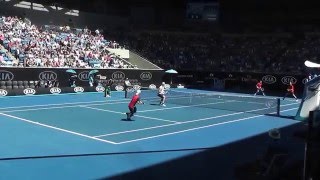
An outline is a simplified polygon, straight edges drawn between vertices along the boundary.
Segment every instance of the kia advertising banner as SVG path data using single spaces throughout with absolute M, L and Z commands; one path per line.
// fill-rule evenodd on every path
M 75 80 L 75 87 L 70 88 L 70 77 L 75 74 L 66 71 L 69 69 L 61 68 L 2 68 L 0 70 L 0 96 L 21 95 L 53 94 L 68 93 L 79 93 L 96 91 L 97 92 L 104 92 L 104 87 L 95 83 L 95 87 L 90 87 L 89 80 L 89 74 L 92 69 L 74 69 L 76 76 L 73 80 Z M 135 85 L 141 87 L 148 87 L 151 85 L 159 86 L 163 80 L 164 70 L 149 70 L 127 69 L 98 69 L 98 72 L 94 74 L 104 76 L 108 80 L 112 79 L 112 83 L 111 90 L 124 91 L 124 81 L 128 78 L 132 85 Z M 58 87 L 44 88 L 35 87 L 30 85 L 29 81 L 42 81 L 46 82 L 49 81 L 53 82 L 57 81 L 60 85 Z
M 206 72 L 184 71 L 179 71 L 179 74 L 174 78 L 174 82 L 183 84 L 188 85 L 194 87 L 203 87 L 210 88 L 216 90 L 230 91 L 246 93 L 254 93 L 256 89 L 255 86 L 259 79 L 263 81 L 263 86 L 267 94 L 274 95 L 282 95 L 285 93 L 288 86 L 290 82 L 294 83 L 298 94 L 302 95 L 301 94 L 303 91 L 304 85 L 307 81 L 306 76 L 300 75 L 276 74 L 259 73 L 225 72 Z
M 57 69 L 51 68 L 46 69 L 42 68 L 0 68 L 0 81 L 37 81 L 41 80 L 46 81 L 58 81 L 61 87 L 65 87 L 69 86 L 69 79 L 72 74 L 65 71 L 68 69 L 55 68 Z M 144 70 L 122 69 L 99 69 L 97 75 L 106 76 L 107 79 L 112 79 L 116 85 L 123 85 L 125 79 L 128 78 L 131 82 L 147 88 L 151 84 L 161 84 L 164 73 L 162 70 Z M 76 86 L 89 86 L 89 72 L 93 69 L 75 69 L 77 77 L 76 82 Z
M 257 73 L 227 72 L 207 72 L 185 71 L 177 71 L 180 73 L 172 77 L 175 84 L 183 84 L 187 87 L 204 88 L 202 87 L 223 91 L 230 91 L 248 93 L 255 93 L 255 85 L 258 80 L 262 80 L 265 92 L 270 95 L 282 95 L 286 90 L 289 83 L 292 82 L 295 84 L 298 95 L 303 91 L 304 85 L 307 81 L 307 77 L 300 75 L 279 74 Z M 59 87 L 57 88 L 45 90 L 49 93 L 55 94 L 67 92 L 63 89 L 69 86 L 71 73 L 66 72 L 67 69 L 61 68 L 0 68 L 0 96 L 5 96 L 15 94 L 11 91 L 18 92 L 18 90 L 13 90 L 6 88 L 6 82 L 23 81 L 37 81 L 41 80 L 46 81 L 59 81 Z M 128 78 L 132 85 L 136 85 L 142 87 L 156 87 L 160 85 L 162 81 L 168 82 L 170 81 L 169 76 L 164 76 L 164 71 L 160 70 L 144 70 L 122 69 L 99 69 L 97 75 L 105 76 L 107 80 L 112 78 L 113 84 L 111 90 L 124 91 L 124 79 Z M 78 93 L 86 92 L 89 85 L 89 72 L 93 69 L 75 69 L 76 74 L 75 85 L 70 91 Z M 29 87 L 31 89 L 25 88 L 17 93 L 31 95 L 41 93 L 35 88 Z M 100 92 L 104 91 L 104 87 L 100 86 L 89 90 L 92 91 L 96 91 Z

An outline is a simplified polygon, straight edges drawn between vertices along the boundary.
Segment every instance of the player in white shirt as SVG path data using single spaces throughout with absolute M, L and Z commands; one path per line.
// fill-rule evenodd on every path
M 162 82 L 162 83 L 158 89 L 158 97 L 160 97 L 161 98 L 160 103 L 161 106 L 166 106 L 165 103 L 165 98 L 166 100 L 165 93 L 166 95 L 165 88 L 165 82 Z

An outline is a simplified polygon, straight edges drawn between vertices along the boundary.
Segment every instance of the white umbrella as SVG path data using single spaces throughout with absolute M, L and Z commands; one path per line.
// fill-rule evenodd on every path
M 165 73 L 173 74 L 177 74 L 178 72 L 176 70 L 172 69 L 165 71 Z
M 165 73 L 172 74 L 177 74 L 178 72 L 176 70 L 172 69 L 165 71 Z M 170 75 L 171 79 L 170 84 L 172 84 L 172 75 Z

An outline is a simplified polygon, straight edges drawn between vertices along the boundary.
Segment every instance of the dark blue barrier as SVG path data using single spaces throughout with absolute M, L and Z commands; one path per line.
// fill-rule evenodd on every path
M 44 88 L 34 88 L 16 89 L 0 89 L 0 96 L 8 96 L 23 95 L 27 95 L 31 96 L 32 95 L 51 94 L 73 93 L 94 92 L 99 92 L 103 93 L 104 89 L 102 86 L 100 90 L 100 87 L 83 87 L 77 86 L 79 87 L 64 87 L 58 88 L 60 87 Z
M 296 91 L 298 95 L 301 95 L 304 87 L 305 82 L 307 81 L 306 76 L 300 75 L 281 74 L 261 73 L 256 73 L 234 72 L 236 73 L 228 72 L 206 72 L 184 71 L 179 71 L 178 75 L 173 76 L 173 81 L 178 84 L 179 83 L 194 87 L 201 87 L 210 88 L 216 90 L 231 91 L 235 92 L 250 93 L 254 93 L 256 89 L 255 86 L 258 80 L 262 80 L 264 89 L 268 95 L 282 95 L 285 93 L 289 83 L 291 80 L 295 85 Z
M 46 82 L 48 81 L 55 82 L 59 83 L 58 87 L 63 88 L 61 93 L 65 93 L 64 92 L 65 87 L 70 87 L 70 80 L 72 73 L 67 72 L 68 69 L 62 68 L 5 68 L 1 67 L 0 70 L 0 90 L 0 94 L 5 95 L 12 95 L 23 94 L 23 90 L 29 88 L 37 89 L 34 81 L 42 81 Z M 137 85 L 147 87 L 153 84 L 161 84 L 164 73 L 162 70 L 149 70 L 127 69 L 99 69 L 95 75 L 105 76 L 106 80 L 112 79 L 112 90 L 120 89 L 124 84 L 125 79 L 128 78 L 133 85 Z M 76 75 L 75 80 L 75 86 L 85 87 L 89 87 L 89 72 L 93 69 L 74 69 Z M 41 94 L 50 93 L 49 90 L 41 89 Z M 95 80 L 98 81 L 97 76 L 95 76 Z M 98 82 L 94 84 L 97 86 Z M 7 92 L 3 91 L 6 90 Z
M 0 81 L 33 81 L 37 80 L 52 81 L 59 81 L 61 87 L 65 87 L 69 85 L 69 79 L 71 74 L 66 72 L 67 69 L 63 68 L 5 68 L 1 67 L 0 70 Z M 100 74 L 100 75 L 104 76 L 108 79 L 112 79 L 115 84 L 122 84 L 127 77 L 132 82 L 141 84 L 143 86 L 147 86 L 151 84 L 157 84 L 161 83 L 164 72 L 161 70 L 144 70 L 122 69 L 101 69 L 96 75 Z M 76 82 L 77 86 L 89 86 L 89 72 L 93 69 L 75 69 L 77 75 Z

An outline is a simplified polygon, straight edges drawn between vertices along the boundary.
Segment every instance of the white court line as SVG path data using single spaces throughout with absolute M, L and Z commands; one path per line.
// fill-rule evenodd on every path
M 92 105 L 89 103 L 97 103 L 101 102 L 101 104 L 91 104 L 94 105 L 99 105 L 110 104 L 107 102 L 113 102 L 126 103 L 129 101 L 125 99 L 125 100 L 118 99 L 118 100 L 93 101 L 78 102 L 66 103 L 51 104 L 35 105 L 16 106 L 1 108 L 0 109 L 1 110 L 14 109 L 25 108 L 29 108 L 47 106 L 53 106 L 70 105 L 84 104 L 88 104 Z M 189 98 L 191 97 L 185 96 L 175 96 L 169 99 L 178 99 Z M 156 98 L 152 99 L 146 99 L 146 101 L 158 100 L 157 99 L 159 98 Z M 222 100 L 223 99 L 215 98 L 214 99 Z M 6 112 L 12 112 L 10 111 L 3 111 Z M 65 106 L 68 107 L 72 107 L 70 106 Z M 21 97 L 25 97 L 27 96 L 23 96 Z M 112 104 L 116 104 L 118 103 L 114 103 Z M 44 109 L 48 109 L 50 108 L 46 108 Z M 36 95 L 39 96 L 41 95 Z M 43 95 L 46 96 L 48 95 Z M 232 101 L 234 101 L 233 99 Z M 23 111 L 22 109 L 21 111 Z
M 258 109 L 247 111 L 245 111 L 245 113 L 257 111 L 266 109 L 270 109 L 268 108 L 260 108 L 262 109 Z M 289 103 L 291 104 L 280 105 L 280 107 L 283 107 L 297 104 L 299 103 Z M 281 111 L 280 110 L 280 112 L 281 112 Z
M 107 103 L 108 102 L 125 102 L 122 100 L 106 100 L 108 101 L 104 100 L 106 101 L 93 101 L 87 102 L 89 101 L 83 102 L 79 102 L 67 103 L 51 104 L 36 105 L 22 106 L 16 106 L 1 108 L 0 109 L 5 109 L 3 110 L 10 109 L 26 108 L 38 107 L 45 106 L 54 106 L 67 105 L 71 104 L 69 105 L 85 104 L 87 104 L 101 102 Z M 127 100 L 126 102 L 128 102 Z
M 84 93 L 69 93 L 53 94 L 42 94 L 30 96 L 23 95 L 7 96 L 0 96 L 0 98 L 17 98 L 30 97 L 34 97 L 49 96 L 56 96 L 71 95 L 79 95 L 94 94 L 98 94 L 102 92 L 86 92 Z
M 95 140 L 107 143 L 114 144 L 118 144 L 116 143 L 115 142 L 101 139 L 91 136 L 79 133 L 56 127 L 44 124 L 37 122 L 36 122 L 22 118 L 15 116 L 7 114 L 1 113 L 0 114 L 1 115 L 6 116 L 11 118 L 26 122 L 37 125 L 52 129 L 53 129 L 64 132 L 80 136 Z
M 95 102 L 95 101 L 90 102 L 84 103 L 79 102 L 77 103 L 71 103 L 53 104 L 43 105 L 25 106 L 16 107 L 0 108 L 0 110 L 3 109 L 6 111 L 0 111 L 2 112 L 5 113 L 17 112 L 30 111 L 44 110 L 49 109 L 57 109 L 66 108 L 79 107 L 79 103 L 80 105 L 89 106 L 99 105 L 112 104 L 124 104 L 130 102 L 128 101 L 119 101 L 116 100 L 112 101 L 96 101 L 97 102 L 103 102 L 105 103 L 93 104 L 89 104 Z M 23 109 L 19 109 L 17 108 L 27 107 L 31 108 L 32 107 L 36 107 L 49 106 L 51 105 L 58 105 L 56 106 L 58 107 L 47 107 L 41 108 Z M 57 106 L 63 104 L 72 104 L 70 106 Z M 11 110 L 7 111 L 5 110 L 7 109 L 18 109 L 16 110 Z M 161 108 L 163 109 L 159 109 L 157 110 L 167 109 L 169 108 Z M 180 108 L 181 106 L 177 107 L 172 107 L 175 108 Z M 221 103 L 225 103 L 223 102 L 218 102 Z M 190 108 L 192 106 L 191 104 Z M 210 104 L 212 103 L 207 103 Z M 206 104 L 201 104 L 204 105 Z M 214 102 L 213 104 L 215 104 Z M 111 102 L 113 103 L 110 103 Z
M 55 109 L 70 108 L 80 107 L 82 105 L 74 104 L 76 105 L 64 106 L 50 107 L 31 109 L 21 109 L 17 110 L 3 111 L 0 112 L 5 113 L 17 112 L 32 111 L 42 110 L 49 109 Z M 108 102 L 104 102 L 106 103 L 92 104 L 88 104 L 91 105 L 100 105 L 109 104 Z M 115 102 L 113 103 L 110 104 L 117 104 L 129 103 L 127 102 Z M 86 105 L 88 105 L 87 103 Z
M 166 110 L 177 109 L 191 107 L 201 106 L 206 105 L 217 104 L 229 102 L 233 102 L 231 100 L 229 101 L 216 102 L 212 103 L 198 104 L 194 105 L 182 106 L 173 107 L 169 108 L 165 108 L 153 109 L 141 111 L 139 111 L 139 113 L 148 112 L 162 110 Z
M 78 102 L 66 103 L 52 104 L 34 105 L 16 106 L 7 107 L 3 108 L 0 108 L 0 110 L 14 109 L 25 108 L 29 108 L 47 106 L 53 106 L 70 105 L 75 105 L 75 106 L 79 104 L 99 105 L 110 104 L 116 104 L 127 103 L 130 101 L 126 99 L 123 100 L 121 99 L 116 100 L 115 98 L 115 100 L 111 100 L 97 101 L 92 101 Z M 189 98 L 191 97 L 180 96 L 182 97 L 177 96 L 174 98 L 169 98 L 172 99 L 176 99 Z M 153 99 L 147 99 L 146 101 L 150 100 L 151 101 L 159 98 L 155 98 Z M 67 107 L 73 107 L 71 106 L 64 106 L 60 108 Z M 99 104 L 89 104 L 91 103 L 101 103 Z M 13 112 L 11 111 L 2 111 L 5 112 Z M 43 108 L 46 109 L 51 109 L 49 108 Z M 113 102 L 114 103 L 109 103 L 109 102 Z M 25 111 L 23 110 L 18 110 L 21 111 Z M 29 110 L 31 109 L 27 109 L 27 111 Z M 54 107 L 53 109 L 55 109 Z
M 214 119 L 222 117 L 230 116 L 244 113 L 242 112 L 236 112 L 238 113 L 226 114 L 218 116 L 214 116 L 212 117 L 199 119 L 187 121 L 179 122 L 177 122 L 173 124 L 169 124 L 157 126 L 147 128 L 143 128 L 139 129 L 125 131 L 113 133 L 100 135 L 94 136 L 95 137 L 102 137 L 114 135 L 127 133 L 132 132 L 141 131 L 146 130 L 159 128 L 164 127 L 173 126 L 177 125 L 186 124 L 194 122 L 202 121 L 210 119 Z
M 89 92 L 77 93 L 73 92 L 75 93 L 70 92 L 72 93 L 68 93 L 54 94 L 41 94 L 29 96 L 23 95 L 7 96 L 0 96 L 0 98 L 18 98 L 33 97 L 49 96 L 60 96 L 71 95 L 75 95 L 79 96 L 81 95 L 96 94 L 102 94 L 102 92 Z M 122 93 L 125 91 L 114 91 L 111 93 Z
M 213 92 L 209 91 L 205 93 L 202 93 L 198 91 L 190 92 L 181 91 L 177 90 L 173 90 L 170 92 L 183 93 L 187 94 L 189 93 L 190 95 L 201 96 L 201 95 L 206 96 L 215 95 L 220 96 L 233 97 L 250 98 L 267 99 L 274 99 L 274 100 L 278 98 L 282 98 L 283 97 L 267 96 L 255 96 L 246 94 L 246 95 L 239 93 L 229 93 Z
M 266 104 L 264 103 L 252 102 L 248 102 L 246 103 L 253 104 Z M 238 102 L 242 102 L 244 101 L 240 101 Z
M 234 100 L 230 100 L 230 101 L 217 102 L 213 103 L 200 104 L 194 105 L 185 106 L 181 106 L 166 108 L 153 109 L 141 111 L 138 112 L 140 113 L 149 112 L 161 110 L 168 110 L 175 109 L 184 108 L 193 107 L 206 105 L 217 104 L 222 103 L 235 102 Z M 267 107 L 266 108 L 256 109 L 247 111 L 243 111 L 247 113 L 249 112 L 252 112 L 266 109 L 270 109 Z M 289 104 L 281 105 L 281 107 L 286 106 L 297 104 L 300 104 L 298 103 L 291 103 Z M 218 107 L 217 109 L 219 109 Z M 223 110 L 222 108 L 221 110 Z M 227 110 L 226 108 L 225 110 Z M 232 111 L 231 109 L 230 111 Z
M 109 110 L 103 109 L 90 107 L 86 106 L 78 106 L 81 107 L 91 109 L 101 111 L 110 112 L 120 114 L 126 115 L 124 114 L 126 113 L 120 112 Z M 139 117 L 150 119 L 161 121 L 169 122 L 173 123 L 177 123 L 177 121 L 166 120 L 164 119 L 156 118 L 145 116 L 138 115 L 134 115 L 134 116 Z
M 159 137 L 166 136 L 174 134 L 177 134 L 185 132 L 192 131 L 200 129 L 204 129 L 205 128 L 217 126 L 221 125 L 226 124 L 237 122 L 243 121 L 249 119 L 255 118 L 257 117 L 266 116 L 264 115 L 258 115 L 250 117 L 249 117 L 238 119 L 233 120 L 225 122 L 218 123 L 204 126 L 188 129 L 174 132 L 168 133 L 152 136 L 147 137 L 143 138 L 136 139 L 127 141 L 118 142 L 115 144 L 123 144 L 133 142 L 149 139 L 151 139 Z M 297 108 L 293 108 L 289 109 L 281 111 L 282 112 L 289 111 L 295 109 L 299 109 Z
M 127 133 L 141 131 L 152 129 L 155 129 L 165 127 L 178 125 L 182 124 L 186 124 L 196 122 L 208 120 L 224 117 L 236 115 L 240 114 L 244 114 L 247 112 L 237 112 L 235 113 L 227 114 L 216 116 L 205 118 L 198 119 L 194 120 L 179 122 L 177 122 L 173 124 L 168 124 L 164 125 L 156 126 L 145 128 L 138 129 L 132 130 L 124 131 L 113 133 L 105 134 L 94 136 L 95 137 L 102 137 L 114 135 Z M 293 103 L 291 104 L 283 105 L 282 107 L 296 104 L 297 103 Z M 284 112 L 288 110 L 284 110 L 280 112 Z

